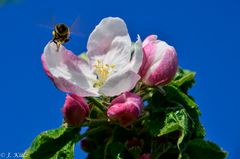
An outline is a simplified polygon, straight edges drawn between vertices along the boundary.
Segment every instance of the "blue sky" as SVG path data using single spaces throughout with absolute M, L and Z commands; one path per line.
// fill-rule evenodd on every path
M 191 91 L 191 95 L 194 96 L 202 112 L 201 120 L 206 129 L 207 133 L 206 139 L 214 141 L 230 153 L 229 159 L 238 159 L 240 150 L 240 134 L 239 113 L 240 109 L 239 98 L 239 93 L 240 87 L 239 83 L 240 53 L 239 48 L 240 42 L 240 2 L 236 0 L 203 0 L 199 2 L 187 0 L 182 1 L 174 0 L 165 1 L 161 0 L 147 1 L 129 1 L 125 0 L 117 1 L 70 1 L 52 0 L 51 2 L 46 0 L 37 1 L 25 0 L 18 0 L 17 2 L 0 6 L 0 51 L 1 59 L 0 66 L 1 70 L 0 77 L 0 96 L 1 102 L 0 106 L 1 112 L 0 119 L 1 123 L 0 140 L 0 153 L 5 152 L 23 152 L 30 144 L 34 137 L 44 130 L 55 128 L 61 124 L 62 120 L 61 108 L 65 98 L 65 93 L 58 91 L 45 74 L 42 68 L 40 57 L 44 47 L 51 38 L 51 30 L 39 26 L 38 24 L 48 25 L 52 16 L 57 16 L 57 22 L 62 22 L 70 24 L 79 16 L 79 20 L 81 36 L 74 39 L 66 46 L 77 54 L 86 50 L 86 44 L 88 36 L 102 18 L 110 16 L 117 16 L 123 18 L 127 24 L 132 40 L 135 40 L 138 33 L 143 38 L 150 34 L 157 34 L 159 38 L 167 42 L 175 47 L 177 51 L 180 65 L 184 68 L 193 70 L 197 72 L 197 82 Z M 76 145 L 76 159 L 83 158 L 84 154 L 80 150 L 79 145 Z

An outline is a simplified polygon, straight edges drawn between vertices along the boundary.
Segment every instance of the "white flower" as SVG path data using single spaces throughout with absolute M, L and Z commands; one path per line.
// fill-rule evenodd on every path
M 130 39 L 126 25 L 122 19 L 109 17 L 102 20 L 90 35 L 87 46 L 88 51 L 87 52 L 88 61 L 86 61 L 72 53 L 63 46 L 60 46 L 59 51 L 57 51 L 57 47 L 55 43 L 49 42 L 46 46 L 42 55 L 42 60 L 43 66 L 47 74 L 58 88 L 63 91 L 76 94 L 80 96 L 97 96 L 101 95 L 110 96 L 115 96 L 127 91 L 129 91 L 134 88 L 137 82 L 141 77 L 137 74 L 142 63 L 142 45 L 139 36 L 137 41 L 134 45 L 134 52 L 132 53 L 131 39 Z

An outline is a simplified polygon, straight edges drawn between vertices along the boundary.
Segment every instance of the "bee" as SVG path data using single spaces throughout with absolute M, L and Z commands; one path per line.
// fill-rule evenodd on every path
M 55 43 L 57 47 L 57 53 L 59 50 L 60 46 L 70 41 L 71 38 L 70 35 L 74 35 L 78 37 L 83 36 L 83 35 L 80 31 L 79 33 L 80 23 L 80 17 L 78 16 L 69 27 L 66 23 L 56 23 L 56 18 L 54 17 L 51 18 L 50 24 L 42 25 L 44 24 L 36 24 L 40 27 L 42 27 L 53 30 L 52 31 L 52 36 L 53 36 L 51 41 Z
M 55 25 L 53 32 L 52 30 L 53 37 L 52 41 L 55 43 L 57 47 L 57 51 L 59 51 L 60 46 L 65 43 L 67 43 L 70 39 L 70 28 L 65 24 L 62 23 L 60 24 Z

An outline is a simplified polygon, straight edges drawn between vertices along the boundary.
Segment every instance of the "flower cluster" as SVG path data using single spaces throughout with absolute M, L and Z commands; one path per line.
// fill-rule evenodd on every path
M 46 46 L 42 55 L 42 63 L 45 71 L 56 87 L 62 91 L 67 93 L 65 102 L 62 109 L 64 122 L 60 128 L 46 131 L 37 136 L 31 146 L 26 150 L 24 159 L 41 158 L 61 158 L 72 159 L 74 154 L 74 144 L 81 140 L 81 149 L 88 153 L 88 159 L 180 159 L 186 158 L 203 159 L 210 159 L 214 158 L 223 159 L 228 155 L 222 149 L 212 142 L 204 140 L 205 131 L 199 119 L 200 111 L 192 96 L 189 95 L 188 90 L 192 86 L 195 81 L 195 73 L 188 70 L 178 68 L 178 62 L 176 50 L 165 42 L 158 39 L 156 35 L 150 35 L 142 42 L 139 35 L 136 42 L 131 41 L 125 22 L 119 18 L 108 17 L 102 20 L 96 27 L 90 35 L 87 46 L 87 52 L 77 56 L 63 46 L 50 41 Z M 84 131 L 79 130 L 84 127 L 88 129 Z
M 74 54 L 63 46 L 58 49 L 55 43 L 49 42 L 46 46 L 42 55 L 42 61 L 45 71 L 58 89 L 71 94 L 67 96 L 63 111 L 65 121 L 71 125 L 80 125 L 88 115 L 89 107 L 87 103 L 83 101 L 82 97 L 115 97 L 107 107 L 107 115 L 111 120 L 116 121 L 122 126 L 129 126 L 138 118 L 142 111 L 143 102 L 137 91 L 132 90 L 141 83 L 147 86 L 157 86 L 166 84 L 171 81 L 177 71 L 178 63 L 175 49 L 164 41 L 158 40 L 156 35 L 150 35 L 142 43 L 139 35 L 136 42 L 132 44 L 125 22 L 122 19 L 109 17 L 102 20 L 96 27 L 89 37 L 87 47 L 86 60 Z

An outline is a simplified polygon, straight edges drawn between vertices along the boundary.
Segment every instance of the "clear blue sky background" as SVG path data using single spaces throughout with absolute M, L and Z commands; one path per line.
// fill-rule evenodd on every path
M 68 1 L 54 0 L 50 1 L 44 0 L 39 1 L 27 0 L 19 0 L 15 3 L 10 3 L 0 7 L 0 54 L 1 58 L 0 67 L 0 119 L 1 123 L 0 128 L 0 152 L 23 152 L 30 144 L 34 137 L 44 130 L 55 128 L 61 124 L 62 120 L 61 108 L 64 102 L 65 97 L 65 93 L 58 91 L 45 74 L 42 68 L 40 57 L 45 45 L 51 38 L 51 31 L 42 27 L 38 27 L 38 24 L 47 24 L 50 20 L 52 16 L 56 16 L 59 22 L 71 24 L 77 16 L 80 16 L 80 26 L 79 30 L 83 36 L 74 39 L 66 46 L 77 54 L 86 50 L 86 44 L 88 36 L 102 18 L 110 16 L 118 16 L 122 18 L 126 21 L 132 39 L 135 40 L 138 33 L 143 38 L 150 34 L 157 34 L 159 38 L 166 41 L 175 47 L 178 53 L 179 62 L 182 67 L 197 71 L 197 84 L 192 88 L 191 93 L 195 98 L 200 107 L 202 114 L 201 120 L 206 129 L 207 133 L 206 138 L 217 143 L 230 153 L 229 159 L 235 159 L 240 158 L 240 133 L 239 114 L 240 110 L 239 93 L 240 87 L 239 82 L 240 74 L 239 70 L 240 66 L 240 2 L 236 0 L 205 0 L 199 1 L 181 0 L 129 1 L 131 0 L 111 1 Z M 79 144 L 76 147 L 76 159 L 84 158 L 85 155 L 80 151 Z

